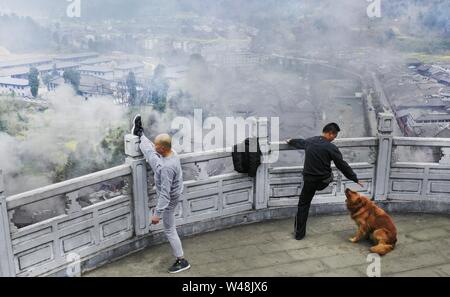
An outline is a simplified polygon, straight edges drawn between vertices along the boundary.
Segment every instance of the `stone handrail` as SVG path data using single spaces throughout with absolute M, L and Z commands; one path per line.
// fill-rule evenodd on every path
M 393 137 L 393 145 L 396 146 L 400 146 L 431 147 L 450 147 L 450 139 L 448 138 L 432 138 L 410 137 Z
M 55 196 L 75 191 L 81 188 L 93 185 L 100 182 L 131 174 L 131 169 L 129 165 L 125 164 L 119 166 L 90 174 L 65 181 L 53 184 L 33 190 L 10 196 L 6 198 L 7 208 L 9 210 L 25 205 L 37 202 Z
M 374 137 L 363 137 L 361 138 L 341 139 L 337 139 L 333 142 L 336 146 L 340 148 L 353 147 L 374 147 L 378 145 L 378 138 Z M 292 150 L 297 150 L 291 146 L 290 146 L 284 141 L 280 142 L 271 142 L 270 145 L 270 149 L 273 150 L 277 149 L 277 150 L 281 151 Z
M 161 225 L 151 225 L 149 219 L 156 197 L 148 178 L 151 173 L 139 149 L 139 138 L 128 134 L 125 138 L 126 163 L 120 166 L 9 197 L 3 196 L 3 185 L 0 180 L 0 276 L 72 275 L 67 271 L 73 264 L 67 257 L 75 255 L 79 262 L 77 267 L 84 270 L 92 269 L 108 261 L 165 240 Z M 229 148 L 179 155 L 183 166 L 196 165 L 201 172 L 198 176 L 184 183 L 184 192 L 176 218 L 182 235 L 214 230 L 229 226 L 273 218 L 290 217 L 294 212 L 303 183 L 302 166 L 277 167 L 273 164 L 263 162 L 254 178 L 235 172 L 211 176 L 205 171 L 209 162 L 232 157 Z M 440 204 L 420 205 L 419 210 L 443 211 L 450 208 L 450 190 L 450 139 L 392 137 L 393 116 L 389 114 L 380 114 L 377 137 L 338 139 L 334 143 L 341 148 L 369 148 L 371 152 L 377 152 L 374 160 L 363 160 L 351 164 L 365 185 L 360 191 L 387 207 L 391 207 L 393 202 L 435 202 Z M 69 202 L 65 213 L 22 227 L 13 225 L 13 215 L 16 209 L 57 197 L 65 199 Z M 355 185 L 333 167 L 334 182 L 326 189 L 318 193 L 312 212 L 330 212 L 343 210 L 344 189 Z M 443 157 L 438 163 L 410 162 L 393 162 L 393 149 L 404 146 L 442 148 Z M 258 134 L 265 161 L 273 152 L 295 150 L 284 142 L 269 142 L 267 136 Z M 127 179 L 128 189 L 111 193 L 102 188 L 104 183 L 116 179 Z M 93 202 L 87 206 L 80 205 L 78 191 L 92 196 Z M 266 125 L 266 121 L 257 124 Z
M 179 155 L 182 164 L 186 163 L 190 163 L 218 159 L 229 157 L 231 156 L 231 148 L 226 148 L 222 149 L 219 149 L 201 152 L 188 153 Z

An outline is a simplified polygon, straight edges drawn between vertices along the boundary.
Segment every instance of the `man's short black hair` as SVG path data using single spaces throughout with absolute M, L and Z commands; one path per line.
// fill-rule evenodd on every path
M 334 134 L 338 134 L 336 133 L 340 132 L 340 127 L 335 123 L 330 123 L 326 125 L 325 125 L 323 129 L 323 133 L 327 133 L 330 132 Z

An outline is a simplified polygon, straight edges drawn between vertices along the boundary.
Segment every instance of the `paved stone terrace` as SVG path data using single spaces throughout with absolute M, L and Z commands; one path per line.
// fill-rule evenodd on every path
M 186 256 L 193 268 L 174 276 L 256 276 L 366 276 L 370 243 L 363 241 L 354 245 L 347 240 L 355 233 L 355 225 L 348 215 L 309 217 L 307 238 L 301 241 L 292 239 L 293 219 L 280 220 L 235 227 L 230 229 L 197 235 L 182 239 Z M 422 214 L 394 214 L 392 216 L 398 228 L 399 240 L 395 250 L 381 258 L 381 276 L 450 276 L 450 216 Z M 135 276 L 139 277 L 158 276 L 170 276 L 165 270 L 173 261 L 168 243 L 146 249 L 85 274 L 85 276 Z

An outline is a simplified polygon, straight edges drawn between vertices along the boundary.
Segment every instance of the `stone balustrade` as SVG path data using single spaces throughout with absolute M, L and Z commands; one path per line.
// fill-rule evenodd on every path
M 156 203 L 153 175 L 139 149 L 139 139 L 131 135 L 125 135 L 126 163 L 120 166 L 9 197 L 3 196 L 4 186 L 0 180 L 0 276 L 27 276 L 70 275 L 74 264 L 81 271 L 86 271 L 133 252 L 166 241 L 160 224 L 150 225 L 150 214 Z M 303 182 L 301 166 L 277 166 L 268 162 L 274 154 L 296 150 L 285 143 L 270 142 L 267 136 L 262 133 L 267 122 L 259 120 L 257 132 L 262 152 L 263 163 L 258 169 L 256 178 L 233 171 L 230 149 L 180 155 L 185 178 L 183 195 L 177 215 L 177 223 L 182 236 L 215 230 L 240 224 L 294 216 Z M 450 139 L 392 137 L 394 116 L 382 113 L 378 120 L 378 136 L 335 140 L 336 145 L 343 150 L 365 150 L 364 158 L 350 164 L 365 185 L 362 189 L 333 168 L 334 180 L 327 189 L 322 190 L 313 201 L 311 212 L 316 213 L 345 212 L 344 198 L 344 188 L 352 187 L 373 198 L 380 205 L 391 211 L 450 212 Z M 14 221 L 16 212 L 31 205 L 46 205 L 63 204 L 64 213 L 55 213 L 52 217 L 24 226 L 18 226 Z M 414 157 L 414 152 L 423 148 L 440 150 L 441 158 L 433 162 L 422 162 Z M 404 147 L 409 147 L 413 152 L 411 160 L 398 162 L 396 158 Z

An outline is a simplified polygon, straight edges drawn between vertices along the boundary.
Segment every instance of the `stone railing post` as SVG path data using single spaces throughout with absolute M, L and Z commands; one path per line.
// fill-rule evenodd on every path
M 387 198 L 389 182 L 390 168 L 393 140 L 393 134 L 394 116 L 389 113 L 380 113 L 378 117 L 378 134 L 379 142 L 376 171 L 375 188 L 374 196 L 375 200 L 386 200 Z
M 2 170 L 0 170 L 0 277 L 8 277 L 15 276 L 15 271 L 13 257 L 13 253 L 12 249 L 9 219 L 6 202 L 6 198 L 3 194 L 4 190 Z
M 132 189 L 134 209 L 134 218 L 135 232 L 137 236 L 145 234 L 149 232 L 150 221 L 149 212 L 149 208 L 147 178 L 147 166 L 139 147 L 140 141 L 139 137 L 129 134 L 125 135 L 125 145 L 126 163 L 131 166 L 133 183 Z
M 262 154 L 261 161 L 261 165 L 258 167 L 255 180 L 255 192 L 254 209 L 263 209 L 268 207 L 269 189 L 269 178 L 268 173 L 269 167 L 269 153 L 268 130 L 268 122 L 267 118 L 259 118 L 256 123 L 256 134 L 258 138 L 259 144 Z

